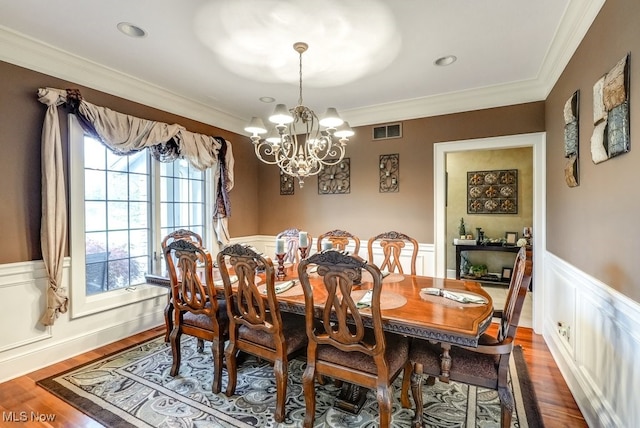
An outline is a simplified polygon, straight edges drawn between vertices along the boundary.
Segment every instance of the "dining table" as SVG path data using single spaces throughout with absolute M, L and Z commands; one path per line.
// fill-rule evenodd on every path
M 480 336 L 484 333 L 492 322 L 493 310 L 493 300 L 477 281 L 442 278 L 401 273 L 384 273 L 380 303 L 384 330 L 388 332 L 440 343 L 443 351 L 441 358 L 441 381 L 448 382 L 451 360 L 449 352 L 452 345 L 471 347 L 477 347 Z M 276 280 L 276 285 L 289 282 L 287 287 L 281 287 L 284 291 L 277 294 L 280 311 L 305 315 L 305 304 L 303 291 L 298 279 L 297 264 L 287 264 L 280 272 L 284 271 L 284 276 Z M 327 293 L 320 275 L 311 273 L 309 277 L 313 290 L 315 303 L 319 305 L 323 303 Z M 359 408 L 352 390 L 343 390 L 336 406 L 355 413 Z M 352 291 L 360 299 L 372 285 L 371 278 L 363 277 L 359 284 L 354 284 Z M 170 288 L 170 282 L 167 277 L 156 275 L 147 275 L 147 281 L 152 284 Z M 172 327 L 172 303 L 169 297 L 165 313 L 165 319 L 168 335 Z M 224 288 L 216 268 L 214 268 L 213 276 L 219 297 L 224 298 Z M 265 287 L 264 273 L 256 272 L 255 282 L 258 287 Z M 365 307 L 359 310 L 366 323 L 372 320 L 366 316 L 370 309 Z

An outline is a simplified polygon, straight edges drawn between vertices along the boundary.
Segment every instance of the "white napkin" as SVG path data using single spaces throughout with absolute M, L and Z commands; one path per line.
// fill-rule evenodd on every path
M 291 280 L 279 284 L 275 286 L 275 293 L 278 294 L 282 293 L 288 290 L 297 284 L 298 280 Z M 265 290 L 266 292 L 266 287 Z
M 318 268 L 317 264 L 316 266 L 314 266 L 311 268 L 310 268 L 308 272 L 312 273 L 316 273 L 318 269 Z
M 391 272 L 385 270 L 381 272 L 382 276 L 382 280 L 383 279 L 391 274 Z
M 368 290 L 360 300 L 356 303 L 356 307 L 359 308 L 366 308 L 371 307 L 372 301 L 372 296 L 373 290 Z
M 224 284 L 223 280 L 221 279 L 214 281 L 214 285 L 218 287 L 222 287 Z M 238 281 L 238 277 L 236 275 L 232 275 L 228 278 L 230 279 L 230 283 L 232 284 Z
M 483 298 L 479 296 L 477 297 L 465 293 L 465 294 L 449 291 L 443 289 L 430 287 L 426 287 L 421 289 L 421 291 L 427 294 L 439 296 L 462 303 L 486 304 L 488 302 Z

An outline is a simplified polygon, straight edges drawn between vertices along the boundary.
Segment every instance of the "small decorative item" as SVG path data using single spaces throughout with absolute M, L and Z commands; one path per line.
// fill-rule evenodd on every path
M 318 194 L 345 194 L 350 193 L 350 158 L 344 158 L 338 164 L 325 166 L 323 170 L 318 175 Z
M 579 128 L 578 124 L 579 100 L 579 91 L 576 91 L 566 102 L 564 108 L 564 118 L 565 126 L 564 130 L 565 150 L 565 156 L 568 160 L 565 166 L 565 181 L 569 187 L 576 187 L 579 183 L 579 161 Z
M 278 280 L 282 280 L 286 277 L 284 263 L 285 254 L 276 253 L 277 260 L 278 262 L 278 266 L 276 276 Z
M 505 235 L 505 245 L 509 246 L 513 246 L 516 245 L 518 233 L 516 232 L 506 232 Z
M 520 238 L 519 240 L 518 238 L 516 245 L 519 247 L 523 247 L 528 245 L 528 240 L 525 238 Z
M 379 160 L 379 192 L 384 193 L 399 192 L 399 154 L 389 154 L 387 155 L 380 155 Z
M 299 234 L 299 250 L 301 254 L 301 259 L 305 259 L 307 257 L 308 253 L 309 246 L 308 237 L 308 232 L 302 231 Z
M 282 171 L 280 171 L 280 195 L 294 195 L 295 191 L 294 178 L 286 174 Z
M 591 139 L 591 153 L 593 162 L 597 164 L 616 156 L 630 151 L 629 108 L 629 54 L 627 54 L 606 74 L 596 82 L 593 88 L 594 110 L 594 129 Z
M 459 231 L 459 235 L 461 239 L 465 239 L 466 235 L 466 230 L 463 217 L 460 220 Z
M 512 267 L 504 267 L 502 268 L 501 281 L 506 282 L 510 282 L 512 274 Z
M 477 278 L 481 277 L 487 273 L 487 265 L 483 264 L 474 264 L 476 265 L 471 265 L 469 273 Z
M 507 170 L 473 171 L 467 173 L 467 183 L 468 187 L 467 198 L 467 214 L 518 214 L 517 196 L 518 184 L 517 169 Z

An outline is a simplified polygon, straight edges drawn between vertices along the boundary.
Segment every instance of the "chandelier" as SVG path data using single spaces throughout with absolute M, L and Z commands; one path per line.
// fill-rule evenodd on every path
M 244 130 L 252 134 L 251 139 L 254 145 L 256 156 L 264 163 L 278 165 L 282 172 L 298 179 L 300 187 L 303 187 L 305 177 L 318 174 L 325 166 L 336 165 L 343 159 L 348 138 L 355 134 L 347 122 L 340 118 L 335 108 L 330 107 L 321 119 L 309 108 L 303 105 L 302 92 L 302 55 L 308 48 L 308 44 L 301 42 L 297 42 L 292 46 L 299 55 L 299 99 L 296 107 L 289 109 L 283 104 L 277 104 L 269 120 L 275 125 L 275 129 L 263 140 L 260 135 L 268 132 L 263 122 L 259 117 L 253 117 Z

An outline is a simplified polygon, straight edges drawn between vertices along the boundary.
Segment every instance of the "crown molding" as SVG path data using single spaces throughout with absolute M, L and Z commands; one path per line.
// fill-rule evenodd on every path
M 223 129 L 243 134 L 245 118 L 238 118 L 223 111 L 174 93 L 166 89 L 75 55 L 0 26 L 0 60 L 52 76 L 165 111 L 205 123 Z

